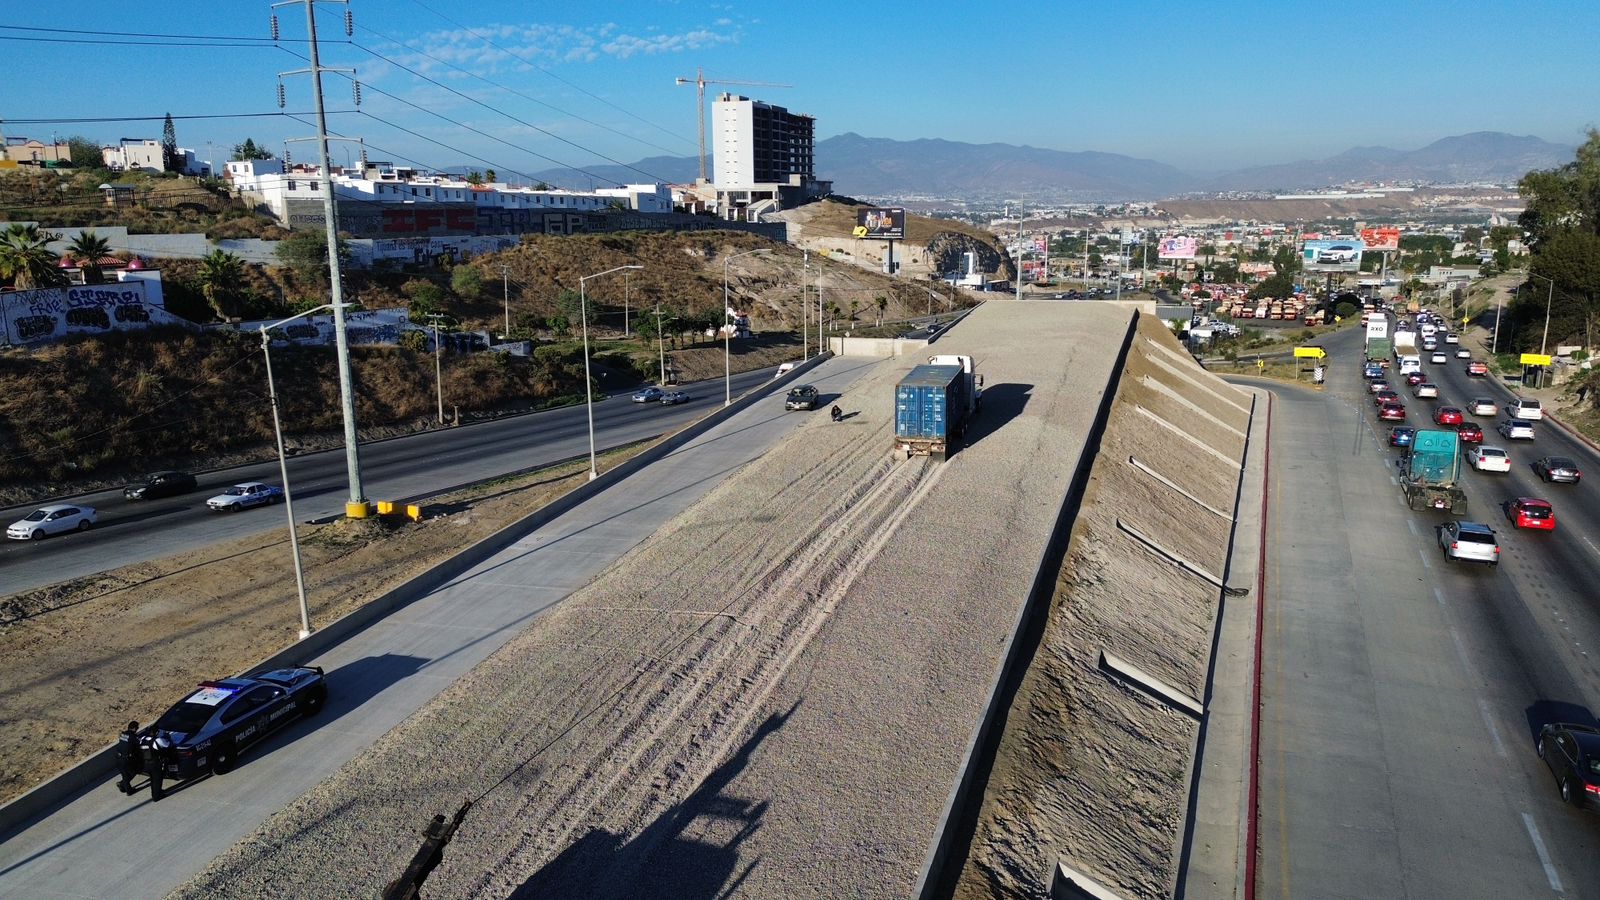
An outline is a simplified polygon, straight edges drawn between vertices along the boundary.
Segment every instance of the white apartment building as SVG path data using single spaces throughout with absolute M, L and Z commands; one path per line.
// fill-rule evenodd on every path
M 672 213 L 673 198 L 668 185 L 632 185 L 583 193 L 552 188 L 539 189 L 505 183 L 473 184 L 457 176 L 432 174 L 384 163 L 372 163 L 359 173 L 336 169 L 330 176 L 342 228 L 356 234 L 386 232 L 444 230 L 512 233 L 523 229 L 528 213 L 589 213 L 620 207 L 640 213 Z M 320 167 L 298 164 L 286 170 L 281 159 L 228 162 L 226 176 L 241 196 L 263 207 L 291 228 L 320 224 L 322 195 Z M 411 230 L 400 227 L 409 221 Z
M 156 140 L 122 138 L 118 145 L 101 147 L 104 166 L 114 171 L 128 171 L 136 169 L 157 172 L 164 171 L 164 157 L 161 142 Z M 211 174 L 210 163 L 198 160 L 193 150 L 179 147 L 178 152 L 178 171 L 182 174 L 194 176 L 207 176 Z
M 713 104 L 714 179 L 719 208 L 725 218 L 755 221 L 762 213 L 791 207 L 831 192 L 831 182 L 818 182 L 815 177 L 814 144 L 815 120 L 811 116 L 791 113 L 785 108 L 724 92 Z

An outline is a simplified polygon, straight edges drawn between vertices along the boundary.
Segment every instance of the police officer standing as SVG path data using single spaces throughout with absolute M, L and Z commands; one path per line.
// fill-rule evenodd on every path
M 121 770 L 121 776 L 117 786 L 119 791 L 125 794 L 133 794 L 132 778 L 143 771 L 143 755 L 138 744 L 138 732 L 139 726 L 136 721 L 129 721 L 127 728 L 119 735 L 118 754 Z
M 161 800 L 165 793 L 163 783 L 166 764 L 172 752 L 172 742 L 166 733 L 158 731 L 150 738 L 148 750 L 148 770 L 150 781 L 152 803 Z

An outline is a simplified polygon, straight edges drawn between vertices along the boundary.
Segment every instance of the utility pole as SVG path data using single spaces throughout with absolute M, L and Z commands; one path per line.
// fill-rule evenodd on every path
M 658 354 L 660 362 L 660 384 L 664 387 L 666 383 L 664 360 L 664 347 L 662 331 L 661 308 L 659 298 L 655 310 L 657 322 L 658 350 Z
M 353 33 L 353 23 L 348 8 L 348 0 L 281 0 L 272 7 L 303 5 L 306 13 L 310 59 L 310 68 L 284 73 L 280 75 L 310 74 L 312 78 L 317 126 L 317 142 L 320 153 L 320 189 L 322 193 L 331 288 L 330 298 L 334 316 L 335 342 L 343 422 L 349 496 L 346 503 L 346 516 L 350 518 L 366 518 L 371 510 L 362 490 L 353 389 L 337 232 L 337 212 L 332 180 L 328 137 L 321 76 L 324 71 L 355 71 L 321 66 L 314 10 L 316 2 L 338 2 L 347 5 L 345 23 L 347 36 Z M 277 21 L 275 15 L 272 20 L 273 37 L 277 36 Z M 284 102 L 281 82 L 279 88 L 280 106 Z
M 625 272 L 624 277 L 625 288 L 624 335 L 630 334 L 629 321 L 629 304 L 631 288 L 631 272 Z
M 809 360 L 809 341 L 807 328 L 809 316 L 808 310 L 809 302 L 809 249 L 804 249 L 803 254 L 802 302 L 802 333 L 803 361 Z

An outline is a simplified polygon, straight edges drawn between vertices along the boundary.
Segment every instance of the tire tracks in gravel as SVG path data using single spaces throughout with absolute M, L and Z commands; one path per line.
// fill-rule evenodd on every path
M 701 580 L 727 584 L 729 574 L 742 576 L 720 611 L 703 611 L 704 621 L 669 634 L 670 653 L 664 659 L 644 652 L 618 693 L 650 674 L 657 659 L 673 667 L 669 677 L 652 679 L 652 689 L 603 713 L 608 726 L 571 731 L 572 747 L 558 751 L 558 740 L 541 751 L 562 758 L 561 766 L 580 768 L 580 778 L 544 778 L 543 785 L 567 783 L 560 793 L 537 787 L 514 809 L 511 820 L 544 823 L 504 851 L 507 858 L 549 857 L 570 845 L 597 821 L 609 820 L 633 832 L 702 783 L 750 732 L 755 718 L 851 588 L 946 469 L 923 458 L 895 464 L 884 453 L 841 495 L 832 515 L 818 519 L 779 553 L 768 554 L 750 546 L 717 557 L 724 565 L 710 567 Z M 862 429 L 858 439 L 843 441 L 829 457 L 859 457 L 861 445 L 881 437 L 880 429 Z M 775 560 L 770 566 L 728 572 L 743 560 Z M 813 471 L 837 471 L 838 458 L 818 459 Z M 657 625 L 681 610 L 662 609 L 651 621 Z M 816 489 L 808 478 L 796 479 L 799 489 Z M 633 633 L 638 637 L 653 630 L 649 623 Z M 779 495 L 770 506 L 782 507 L 786 499 Z M 619 757 L 617 747 L 635 748 Z M 479 889 L 489 888 L 487 873 Z

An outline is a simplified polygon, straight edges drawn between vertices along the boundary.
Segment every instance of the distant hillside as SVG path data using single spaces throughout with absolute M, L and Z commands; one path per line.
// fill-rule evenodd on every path
M 1531 169 L 1548 168 L 1571 160 L 1574 149 L 1530 136 L 1519 136 L 1496 132 L 1480 132 L 1443 138 L 1415 151 L 1401 151 L 1379 146 L 1354 148 L 1331 158 L 1244 169 L 1214 179 L 1207 187 L 1212 190 L 1289 190 L 1320 187 L 1354 181 L 1416 180 L 1438 182 L 1513 182 Z
M 1205 179 L 1160 162 L 1112 153 L 1063 151 L 998 143 L 976 144 L 939 139 L 897 140 L 846 133 L 816 143 L 818 177 L 832 181 L 838 194 L 887 199 L 917 196 L 977 199 L 1026 196 L 1040 201 L 1156 199 L 1194 191 L 1294 191 L 1362 181 L 1513 182 L 1531 169 L 1552 167 L 1571 160 L 1574 148 L 1532 137 L 1495 132 L 1480 132 L 1443 138 L 1417 150 L 1404 151 L 1382 146 L 1358 146 L 1330 158 L 1248 168 Z M 573 190 L 655 180 L 689 184 L 698 176 L 698 161 L 693 157 L 651 157 L 627 167 L 607 164 L 532 173 L 534 178 Z

